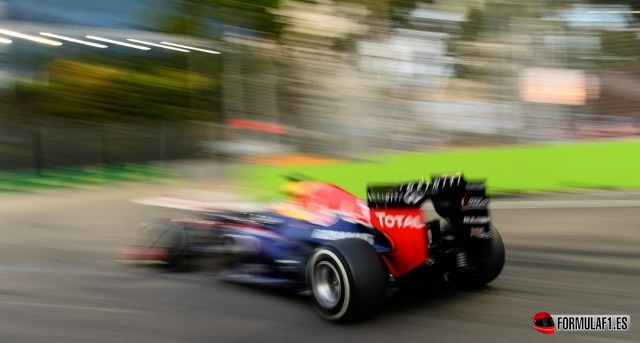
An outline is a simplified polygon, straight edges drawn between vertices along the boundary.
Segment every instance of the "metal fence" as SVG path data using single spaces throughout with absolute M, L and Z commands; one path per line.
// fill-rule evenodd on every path
M 32 170 L 36 172 L 51 168 L 60 168 L 102 164 L 106 165 L 191 158 L 202 157 L 201 142 L 207 139 L 207 131 L 194 123 L 168 123 L 107 125 L 89 124 L 63 124 L 56 122 L 34 124 L 3 122 L 0 126 L 0 170 Z

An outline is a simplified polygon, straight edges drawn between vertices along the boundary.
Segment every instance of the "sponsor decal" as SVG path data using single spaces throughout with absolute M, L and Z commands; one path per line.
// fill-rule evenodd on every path
M 427 199 L 445 190 L 460 188 L 463 183 L 463 178 L 459 175 L 454 176 L 443 176 L 435 178 L 432 182 L 422 179 L 418 181 L 404 183 L 394 187 L 392 186 L 387 187 L 383 186 L 370 188 L 367 194 L 367 199 L 370 203 L 387 205 L 392 204 L 402 204 L 412 206 L 418 206 Z
M 490 217 L 488 216 L 465 216 L 463 219 L 463 224 L 486 224 L 490 223 Z
M 424 224 L 422 223 L 422 219 L 420 215 L 394 214 L 390 214 L 381 210 L 380 212 L 375 212 L 377 227 L 388 229 L 420 229 L 424 228 Z
M 629 331 L 630 327 L 630 315 L 595 314 L 587 315 L 570 315 L 564 314 L 556 315 L 552 315 L 547 312 L 539 312 L 533 316 L 532 321 L 534 328 L 538 331 L 545 334 L 553 334 L 557 332 L 600 332 L 604 331 L 619 332 Z
M 466 187 L 464 188 L 468 191 L 485 191 L 486 187 L 487 186 L 483 183 L 477 182 L 473 182 L 471 183 L 467 183 Z
M 433 182 L 433 189 L 438 190 L 446 188 L 451 188 L 455 186 L 459 186 L 462 181 L 462 179 L 461 175 L 457 175 L 453 176 L 444 176 L 436 178 Z
M 466 196 L 462 199 L 461 204 L 463 208 L 465 207 L 484 208 L 488 207 L 489 201 L 489 199 L 485 197 L 476 196 L 472 196 L 470 197 Z
M 368 227 L 372 227 L 370 220 L 370 212 L 368 206 L 363 201 L 359 200 L 354 203 L 346 201 L 341 201 L 338 207 L 331 208 L 329 202 L 317 197 L 315 200 L 308 205 L 306 210 L 309 214 L 308 222 L 327 227 L 331 226 L 336 223 L 339 219 L 352 223 L 360 224 Z
M 349 238 L 356 238 L 361 239 L 366 241 L 370 244 L 374 244 L 374 236 L 370 234 L 355 232 L 338 231 L 334 230 L 318 229 L 314 229 L 311 235 L 312 239 L 313 238 L 325 240 L 337 240 Z
M 352 223 L 360 224 L 368 227 L 372 227 L 370 220 L 370 212 L 368 207 L 366 203 L 358 199 L 354 207 L 350 208 L 349 207 L 341 206 L 342 211 L 337 211 L 336 214 L 345 221 Z
M 407 183 L 405 187 L 404 194 L 402 198 L 403 202 L 408 205 L 417 205 L 422 203 L 426 198 L 428 194 L 429 183 L 424 180 L 419 180 L 421 181 Z
M 393 191 L 383 192 L 373 192 L 369 191 L 367 195 L 368 201 L 374 203 L 396 203 L 400 202 L 402 198 L 402 194 Z
M 383 211 L 374 213 L 379 227 L 387 228 L 410 229 L 422 229 L 424 226 L 420 215 L 389 214 L 386 212 Z
M 492 237 L 493 237 L 493 235 L 491 231 L 486 231 L 486 228 L 483 226 L 480 226 L 476 227 L 472 227 L 470 230 L 470 236 L 473 238 L 484 239 L 488 239 Z
M 403 202 L 408 205 L 417 205 L 421 203 L 426 197 L 426 191 L 408 191 L 403 197 Z
M 370 203 L 387 204 L 391 203 L 396 204 L 417 205 L 424 201 L 431 190 L 431 184 L 424 180 L 417 181 L 400 184 L 396 186 L 377 186 L 371 187 L 368 191 L 367 198 Z

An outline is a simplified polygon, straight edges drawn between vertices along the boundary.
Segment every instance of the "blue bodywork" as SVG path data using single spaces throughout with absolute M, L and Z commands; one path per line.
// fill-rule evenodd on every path
M 219 214 L 211 213 L 205 214 L 202 222 L 194 224 L 193 222 L 177 220 L 173 222 L 190 237 L 201 236 L 204 230 L 209 234 L 207 239 L 197 242 L 190 239 L 183 253 L 194 256 L 210 254 L 222 254 L 230 257 L 229 268 L 221 274 L 224 279 L 235 282 L 283 286 L 303 286 L 305 282 L 305 270 L 307 261 L 317 247 L 333 240 L 352 238 L 363 239 L 372 245 L 379 254 L 391 253 L 391 244 L 385 235 L 374 229 L 358 223 L 349 222 L 337 216 L 331 225 L 325 226 L 271 212 L 266 213 L 231 213 Z M 237 249 L 225 249 L 225 238 L 232 238 Z

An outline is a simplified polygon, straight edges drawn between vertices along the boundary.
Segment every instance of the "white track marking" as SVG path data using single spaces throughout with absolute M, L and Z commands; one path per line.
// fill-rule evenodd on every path
M 490 202 L 489 209 L 499 210 L 516 209 L 552 209 L 556 208 L 560 209 L 573 208 L 609 208 L 632 207 L 640 207 L 640 199 L 610 199 L 606 200 L 537 200 L 515 201 L 494 201 Z
M 556 209 L 579 208 L 615 208 L 636 207 L 640 207 L 640 199 L 631 199 L 621 200 L 610 199 L 608 200 L 531 200 L 509 201 L 490 201 L 489 206 L 489 210 L 506 210 L 529 209 Z M 428 210 L 434 210 L 433 205 L 430 203 L 423 207 Z
M 50 268 L 10 266 L 4 265 L 0 265 L 0 274 L 6 273 L 21 274 L 64 274 L 69 275 L 92 276 L 117 277 L 126 277 L 126 274 L 102 271 L 98 271 L 83 269 Z
M 601 199 L 599 200 L 517 200 L 513 201 L 497 200 L 490 201 L 489 208 L 491 210 L 532 209 L 546 209 L 587 208 L 611 208 L 640 207 L 640 199 Z M 210 201 L 199 199 L 188 199 L 184 198 L 167 196 L 168 197 L 156 197 L 133 199 L 131 201 L 138 204 L 173 208 L 196 211 L 219 210 L 244 211 L 265 211 L 271 207 L 267 204 L 255 202 L 229 201 Z M 433 204 L 427 203 L 423 209 L 433 210 Z
M 266 211 L 271 208 L 268 204 L 253 202 L 229 201 L 225 202 L 219 201 L 211 201 L 170 197 L 152 197 L 150 198 L 132 199 L 131 202 L 138 204 L 171 208 L 194 211 L 246 211 L 255 212 Z
M 0 300 L 0 306 L 5 305 L 9 306 L 32 307 L 41 307 L 59 309 L 64 309 L 86 311 L 106 312 L 119 313 L 148 313 L 147 311 L 131 310 L 132 309 L 115 308 L 95 306 L 68 305 L 62 304 L 57 304 L 37 302 L 15 301 L 10 301 Z

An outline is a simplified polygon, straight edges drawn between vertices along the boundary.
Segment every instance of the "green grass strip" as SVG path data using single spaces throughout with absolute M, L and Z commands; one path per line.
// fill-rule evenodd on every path
M 640 140 L 613 140 L 605 141 L 555 144 L 459 150 L 446 150 L 437 152 L 405 153 L 379 155 L 372 158 L 373 162 L 345 162 L 337 165 L 288 167 L 282 166 L 260 166 L 250 165 L 237 167 L 235 173 L 238 177 L 237 182 L 244 186 L 270 190 L 267 197 L 277 197 L 279 188 L 282 183 L 282 175 L 300 173 L 316 179 L 335 183 L 359 196 L 364 197 L 367 183 L 382 183 L 407 181 L 436 174 L 461 172 L 468 179 L 486 179 L 489 193 L 494 195 L 513 193 L 532 193 L 562 191 L 581 189 L 633 189 L 640 188 Z
M 169 168 L 165 168 L 152 166 L 128 164 L 120 166 L 92 166 L 76 168 L 54 169 L 45 169 L 39 176 L 32 172 L 0 172 L 0 192 L 32 192 L 45 189 L 58 188 L 74 188 L 88 186 L 94 186 L 118 183 L 144 182 L 174 178 L 180 177 L 180 173 Z

